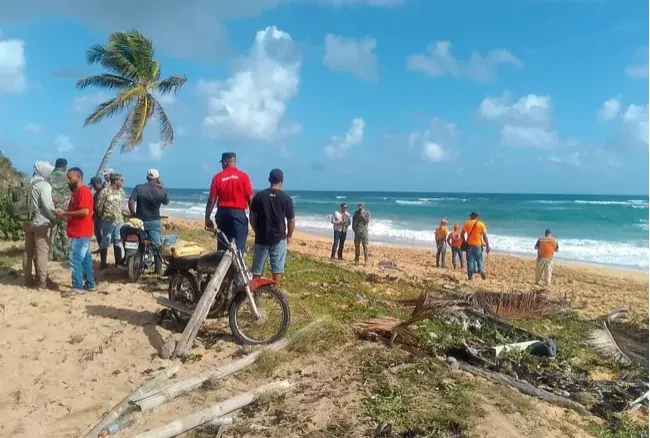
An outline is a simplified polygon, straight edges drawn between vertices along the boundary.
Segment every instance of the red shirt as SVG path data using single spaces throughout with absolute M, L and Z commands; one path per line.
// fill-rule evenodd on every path
M 93 222 L 93 196 L 88 186 L 82 185 L 74 191 L 69 202 L 68 211 L 76 211 L 82 209 L 88 209 L 88 214 L 84 216 L 67 216 L 67 236 L 70 238 L 88 238 L 92 237 L 94 229 Z
M 215 175 L 212 180 L 210 190 L 210 199 L 213 200 L 217 199 L 217 207 L 230 208 L 245 210 L 248 206 L 248 201 L 252 196 L 252 188 L 249 176 L 245 173 L 234 167 L 229 167 Z

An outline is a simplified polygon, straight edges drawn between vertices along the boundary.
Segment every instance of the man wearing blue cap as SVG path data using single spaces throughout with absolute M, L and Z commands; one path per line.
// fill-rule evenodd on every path
M 224 152 L 221 159 L 222 171 L 213 176 L 205 212 L 205 224 L 207 228 L 213 228 L 214 224 L 210 217 L 216 203 L 217 209 L 215 219 L 217 227 L 230 239 L 235 241 L 237 246 L 244 253 L 248 231 L 248 218 L 245 211 L 251 204 L 253 193 L 250 179 L 247 174 L 236 167 L 236 154 L 232 152 Z M 223 249 L 223 244 L 219 241 L 218 248 Z

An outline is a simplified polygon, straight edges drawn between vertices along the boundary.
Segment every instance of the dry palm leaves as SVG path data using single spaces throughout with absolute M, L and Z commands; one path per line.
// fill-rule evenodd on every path
M 600 353 L 626 365 L 637 364 L 648 370 L 649 366 L 649 351 L 648 347 L 649 335 L 647 323 L 639 323 L 629 318 L 630 311 L 628 307 L 623 307 L 609 314 L 605 320 L 602 329 L 595 330 L 591 333 L 590 342 Z
M 479 308 L 489 312 L 503 319 L 508 320 L 528 319 L 556 314 L 565 311 L 569 308 L 567 302 L 563 300 L 552 299 L 541 293 L 534 291 L 530 292 L 508 293 L 504 293 L 484 291 L 473 291 L 454 294 L 459 300 L 467 301 L 474 308 Z

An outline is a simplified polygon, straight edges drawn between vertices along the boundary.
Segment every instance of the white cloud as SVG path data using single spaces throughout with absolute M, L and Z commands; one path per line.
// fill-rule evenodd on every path
M 44 131 L 43 130 L 42 126 L 39 125 L 34 123 L 29 123 L 25 125 L 24 130 L 32 134 L 40 134 Z
M 54 140 L 54 143 L 56 147 L 58 152 L 68 152 L 72 150 L 73 149 L 73 145 L 67 136 L 59 134 Z
M 98 105 L 112 98 L 112 96 L 107 93 L 103 92 L 98 92 L 89 94 L 77 97 L 73 99 L 72 104 L 72 110 L 76 113 L 89 113 L 95 109 Z
M 613 120 L 619 113 L 621 109 L 621 101 L 617 98 L 613 98 L 605 101 L 601 107 L 597 112 L 597 116 L 599 120 L 604 122 Z
M 649 133 L 648 116 L 649 118 L 648 104 L 641 106 L 632 104 L 628 106 L 621 116 L 622 123 L 621 130 L 621 138 L 627 143 L 633 146 L 645 146 L 647 149 L 649 142 Z
M 638 54 L 639 64 L 627 67 L 625 71 L 627 76 L 633 78 L 648 78 L 649 67 L 648 56 L 648 46 L 639 50 L 639 56 Z
M 149 157 L 153 160 L 158 160 L 162 158 L 163 152 L 163 148 L 161 143 L 155 142 L 150 142 L 148 145 L 149 153 Z
M 133 0 L 111 0 L 111 8 L 106 8 L 103 2 L 83 0 L 60 0 L 54 1 L 32 0 L 24 0 L 20 2 L 3 2 L 0 24 L 18 25 L 22 22 L 28 22 L 50 17 L 80 21 L 93 28 L 108 32 L 117 29 L 137 29 L 154 41 L 157 48 L 166 55 L 187 58 L 211 58 L 228 53 L 229 47 L 227 29 L 227 21 L 260 16 L 263 11 L 291 3 L 305 3 L 305 0 L 271 0 L 233 1 L 195 0 L 191 1 L 169 0 L 163 2 L 152 0 L 142 0 L 138 2 L 138 7 L 147 13 L 137 14 L 125 13 L 133 7 Z M 310 3 L 336 7 L 354 7 L 358 6 L 389 7 L 401 4 L 406 0 L 309 0 Z M 170 33 L 169 29 L 180 29 Z
M 301 126 L 285 118 L 288 103 L 298 94 L 299 74 L 301 62 L 297 47 L 288 33 L 283 32 L 272 26 L 258 32 L 247 57 L 243 59 L 238 69 L 225 81 L 199 81 L 199 91 L 207 100 L 207 113 L 203 121 L 204 132 L 206 136 L 225 141 L 249 141 L 272 142 L 290 137 L 301 131 Z
M 156 94 L 155 97 L 158 102 L 163 105 L 170 106 L 174 104 L 176 100 L 175 95 L 172 93 L 166 95 L 162 95 Z
M 544 161 L 549 161 L 558 164 L 584 169 L 592 169 L 615 168 L 622 167 L 622 164 L 613 153 L 601 148 L 579 151 L 574 151 L 567 154 L 552 154 L 539 160 Z
M 428 129 L 423 131 L 415 131 L 410 134 L 408 138 L 408 144 L 410 148 L 417 149 L 421 154 L 424 159 L 433 162 L 439 162 L 447 160 L 451 158 L 453 154 L 448 150 L 450 145 L 453 144 L 459 135 L 457 128 L 453 123 L 447 122 L 437 116 L 430 121 L 430 125 Z
M 449 76 L 454 77 L 465 77 L 478 82 L 488 82 L 494 77 L 499 66 L 508 65 L 518 68 L 524 68 L 524 63 L 506 49 L 497 49 L 489 51 L 486 55 L 482 55 L 477 52 L 472 52 L 469 59 L 465 61 L 456 58 L 451 51 L 451 43 L 447 41 L 439 41 L 428 46 L 425 54 L 410 55 L 407 59 L 407 66 L 409 70 L 422 72 L 433 77 Z
M 366 81 L 373 82 L 378 79 L 378 58 L 375 52 L 377 43 L 375 39 L 370 37 L 365 37 L 359 40 L 331 34 L 327 34 L 325 38 L 325 52 L 323 63 L 332 70 L 341 71 L 351 73 Z
M 25 75 L 25 70 L 26 60 L 24 52 L 24 41 L 19 39 L 10 39 L 6 40 L 0 40 L 0 92 L 20 94 L 27 88 L 27 81 Z
M 343 157 L 347 152 L 348 149 L 354 146 L 361 144 L 363 140 L 365 124 L 364 120 L 360 118 L 354 118 L 351 123 L 347 133 L 343 137 L 335 136 L 331 137 L 324 149 L 327 156 L 331 159 L 335 159 Z
M 531 94 L 522 97 L 513 103 L 510 93 L 504 92 L 502 96 L 496 98 L 488 97 L 483 100 L 479 107 L 479 116 L 485 120 L 500 123 L 500 140 L 502 145 L 513 147 L 529 147 L 547 149 L 563 146 L 573 146 L 577 143 L 577 139 L 570 139 L 562 140 L 552 127 L 552 101 L 550 97 Z

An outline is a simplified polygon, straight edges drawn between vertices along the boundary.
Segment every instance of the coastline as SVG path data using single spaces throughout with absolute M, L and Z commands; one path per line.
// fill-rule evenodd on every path
M 354 246 L 351 238 L 346 241 L 343 261 L 332 262 L 347 269 L 364 273 L 395 277 L 417 282 L 433 282 L 439 285 L 453 283 L 497 291 L 517 292 L 544 289 L 534 284 L 535 258 L 501 253 L 491 253 L 485 257 L 485 266 L 488 277 L 485 281 L 478 279 L 468 282 L 465 270 L 451 268 L 451 251 L 447 251 L 447 269 L 436 268 L 434 249 L 425 247 L 370 243 L 370 263 L 366 266 L 354 264 Z M 555 262 L 552 286 L 546 290 L 553 295 L 569 299 L 576 310 L 588 317 L 603 316 L 623 304 L 642 314 L 648 314 L 648 273 L 610 266 L 597 266 L 576 262 L 559 260 Z M 325 236 L 297 229 L 288 249 L 293 253 L 321 260 L 328 260 L 331 247 L 331 239 Z M 167 222 L 185 228 L 200 229 L 204 226 L 201 221 L 170 216 Z M 384 268 L 378 264 L 382 261 L 394 262 L 396 268 Z

